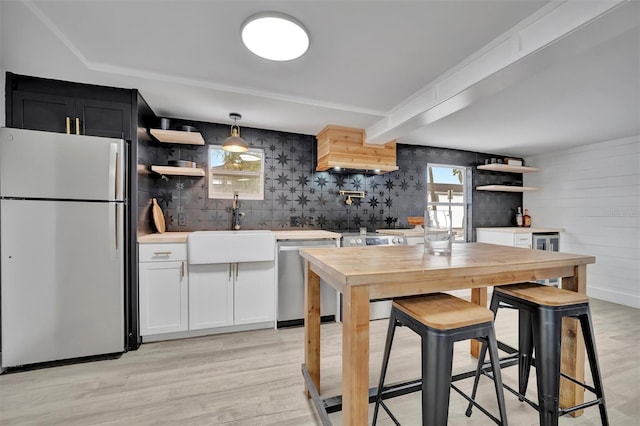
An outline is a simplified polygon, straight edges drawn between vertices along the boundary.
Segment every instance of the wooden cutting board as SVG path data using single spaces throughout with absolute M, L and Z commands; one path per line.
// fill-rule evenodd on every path
M 407 222 L 408 224 L 413 226 L 422 225 L 424 224 L 424 217 L 420 216 L 421 217 L 407 217 Z
M 166 229 L 165 221 L 162 209 L 159 205 L 156 198 L 153 198 L 152 201 L 153 205 L 152 206 L 152 212 L 154 224 L 156 228 L 159 233 L 164 233 Z

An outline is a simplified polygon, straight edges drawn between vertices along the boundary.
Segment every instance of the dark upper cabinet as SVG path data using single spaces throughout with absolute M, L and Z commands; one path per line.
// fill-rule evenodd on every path
M 89 99 L 78 99 L 76 102 L 76 115 L 80 129 L 80 134 L 127 139 L 131 139 L 131 105 L 127 104 L 105 101 Z
M 12 118 L 11 122 L 7 122 L 7 126 L 11 127 L 64 133 L 67 132 L 67 120 L 71 121 L 71 117 L 75 117 L 75 99 L 67 97 L 18 91 L 13 92 Z
M 131 140 L 132 108 L 131 90 L 125 89 L 111 88 L 22 76 L 7 73 L 7 126 L 12 127 L 55 132 L 107 137 Z

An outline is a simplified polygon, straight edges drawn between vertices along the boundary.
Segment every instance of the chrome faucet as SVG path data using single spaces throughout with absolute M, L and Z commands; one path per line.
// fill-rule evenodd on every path
M 232 230 L 240 230 L 240 216 L 244 216 L 245 212 L 240 212 L 239 209 L 240 205 L 238 199 L 238 193 L 236 192 L 233 199 L 232 206 Z

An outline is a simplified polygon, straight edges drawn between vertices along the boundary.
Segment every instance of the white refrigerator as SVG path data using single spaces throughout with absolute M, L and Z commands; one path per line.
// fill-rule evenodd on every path
M 0 273 L 1 367 L 6 368 L 44 362 L 123 352 L 125 341 L 124 318 L 124 226 L 125 141 L 115 139 L 71 135 L 0 127 Z

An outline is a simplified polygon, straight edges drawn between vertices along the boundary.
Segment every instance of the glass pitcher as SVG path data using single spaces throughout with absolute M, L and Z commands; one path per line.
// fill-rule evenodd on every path
M 452 244 L 454 236 L 452 225 L 452 219 L 451 196 L 447 205 L 436 205 L 428 202 L 424 215 L 424 253 L 444 255 L 450 255 L 452 248 Z

